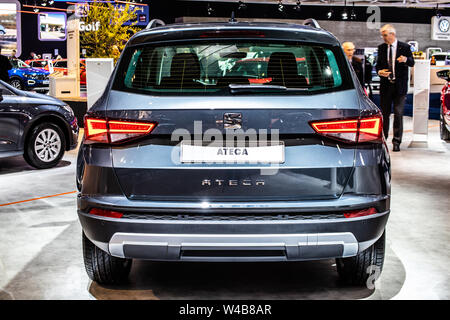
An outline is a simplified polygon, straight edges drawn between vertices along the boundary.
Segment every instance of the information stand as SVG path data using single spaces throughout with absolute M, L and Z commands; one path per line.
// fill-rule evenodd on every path
M 89 110 L 92 106 L 98 99 L 102 95 L 107 83 L 108 83 L 109 79 L 114 67 L 114 60 L 111 58 L 87 58 L 86 61 L 86 69 L 87 91 L 87 107 Z
M 426 148 L 428 145 L 428 120 L 429 106 L 430 84 L 430 60 L 416 60 L 414 68 L 414 80 L 413 103 L 413 139 L 409 146 L 411 148 Z

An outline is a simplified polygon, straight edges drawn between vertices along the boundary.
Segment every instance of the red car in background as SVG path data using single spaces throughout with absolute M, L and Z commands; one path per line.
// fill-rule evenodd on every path
M 50 72 L 50 61 L 53 65 L 53 72 L 60 72 L 66 75 L 68 70 L 67 65 L 67 59 L 52 60 L 40 59 L 36 59 L 32 60 L 26 60 L 25 62 L 31 66 L 37 68 L 43 69 Z M 86 68 L 85 59 L 80 59 L 80 85 L 86 85 Z
M 450 83 L 449 85 L 450 79 L 450 70 L 442 70 L 437 72 L 437 76 L 442 79 L 446 80 L 446 83 L 442 89 L 441 94 L 440 123 L 440 135 L 442 139 L 446 141 L 450 141 Z
M 54 70 L 59 72 L 63 72 L 63 74 L 67 74 L 67 69 L 68 71 L 67 64 L 67 59 L 62 59 L 58 60 L 53 60 L 53 64 Z M 82 85 L 86 85 L 86 64 L 85 59 L 80 59 L 80 84 Z
M 227 76 L 232 76 L 236 74 L 248 76 L 248 79 L 251 84 L 259 84 L 270 83 L 273 79 L 267 76 L 267 71 L 268 65 L 270 58 L 257 57 L 259 58 L 253 58 L 238 60 L 227 74 Z M 298 72 L 300 74 L 307 74 L 306 61 L 305 57 L 297 57 L 296 60 Z M 309 77 L 305 77 L 308 84 L 309 83 L 308 78 Z
M 28 60 L 24 61 L 25 63 L 34 68 L 45 69 L 43 70 L 50 71 L 50 67 L 52 63 L 52 60 L 46 59 L 35 59 L 33 60 Z

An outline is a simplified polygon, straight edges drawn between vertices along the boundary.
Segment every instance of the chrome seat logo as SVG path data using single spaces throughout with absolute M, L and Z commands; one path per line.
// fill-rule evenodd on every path
M 254 181 L 250 179 L 238 180 L 235 179 L 231 180 L 217 179 L 213 180 L 209 179 L 203 179 L 201 183 L 202 186 L 264 186 L 265 184 L 264 180 L 256 180 Z

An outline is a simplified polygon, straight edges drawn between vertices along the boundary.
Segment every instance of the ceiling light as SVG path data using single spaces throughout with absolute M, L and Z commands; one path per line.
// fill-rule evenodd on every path
M 284 12 L 284 5 L 282 4 L 282 0 L 278 0 L 278 11 L 280 12 Z
M 241 11 L 245 10 L 247 9 L 247 5 L 242 1 L 239 1 L 238 4 L 238 10 Z
M 357 16 L 354 10 L 354 3 L 353 1 L 353 6 L 351 11 L 350 18 L 352 20 L 356 20 Z
M 327 19 L 331 19 L 333 17 L 334 13 L 334 12 L 331 6 L 331 0 L 330 1 L 330 7 L 327 13 Z
M 301 10 L 301 0 L 297 0 L 296 3 L 295 7 L 294 5 L 294 10 L 298 12 L 302 11 Z
M 348 12 L 346 6 L 346 0 L 345 1 L 345 6 L 341 14 L 342 21 L 343 20 L 348 20 Z
M 435 14 L 438 19 L 441 18 L 442 14 L 439 10 L 439 5 L 437 2 Z
M 214 13 L 215 10 L 211 7 L 210 3 L 208 3 L 207 6 L 207 15 L 210 16 Z

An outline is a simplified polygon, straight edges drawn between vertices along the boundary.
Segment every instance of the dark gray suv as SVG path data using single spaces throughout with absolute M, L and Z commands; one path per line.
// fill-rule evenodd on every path
M 85 136 L 79 152 L 77 172 L 78 196 L 78 214 L 83 230 L 84 261 L 89 278 L 101 283 L 116 283 L 127 278 L 133 258 L 160 261 L 253 261 L 295 261 L 336 258 L 339 275 L 352 284 L 363 284 L 383 266 L 386 224 L 390 210 L 390 165 L 388 151 L 382 133 L 382 119 L 379 109 L 367 98 L 345 57 L 338 41 L 332 34 L 317 27 L 288 24 L 230 22 L 165 26 L 143 30 L 132 37 L 123 52 L 103 95 L 85 116 Z M 259 63 L 244 63 L 250 59 L 266 63 L 262 70 Z

